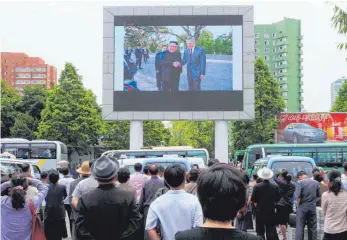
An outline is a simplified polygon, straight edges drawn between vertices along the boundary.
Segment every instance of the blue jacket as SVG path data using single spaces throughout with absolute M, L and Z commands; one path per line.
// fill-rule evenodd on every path
M 200 75 L 205 75 L 206 73 L 206 57 L 204 49 L 200 47 L 196 46 L 195 46 L 193 51 L 192 60 L 190 60 L 190 49 L 186 49 L 184 52 L 182 62 L 181 61 L 182 66 L 186 64 L 187 64 L 187 71 L 188 77 L 192 78 L 194 80 L 200 79 Z

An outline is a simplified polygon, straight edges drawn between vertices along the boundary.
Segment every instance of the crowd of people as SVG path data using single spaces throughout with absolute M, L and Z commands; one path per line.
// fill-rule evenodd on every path
M 313 169 L 313 178 L 308 178 L 306 172 L 302 171 L 295 176 L 290 176 L 286 168 L 277 173 L 267 168 L 262 169 L 250 179 L 248 175 L 230 164 L 221 163 L 213 158 L 206 169 L 192 169 L 187 173 L 183 165 L 175 164 L 166 167 L 154 165 L 144 166 L 139 162 L 134 165 L 135 172 L 132 176 L 128 168 L 120 168 L 118 161 L 111 157 L 103 156 L 93 161 L 86 161 L 76 170 L 79 175 L 77 179 L 72 179 L 68 166 L 64 166 L 59 172 L 55 170 L 41 173 L 41 180 L 32 179 L 25 163 L 22 167 L 23 173 L 12 176 L 11 180 L 1 185 L 1 240 L 30 240 L 32 232 L 32 214 L 29 208 L 35 208 L 43 220 L 46 240 L 60 240 L 67 237 L 69 231 L 74 240 L 97 239 L 135 239 L 166 240 L 223 239 L 278 240 L 281 233 L 283 239 L 287 239 L 287 227 L 295 203 L 296 207 L 296 240 L 304 240 L 304 227 L 307 225 L 309 240 L 317 240 L 317 222 L 316 207 L 321 206 L 324 217 L 324 240 L 347 240 L 347 161 L 344 165 L 344 174 L 333 168 L 328 174 L 329 183 L 325 185 L 319 169 Z M 247 229 L 253 229 L 255 224 L 257 236 L 248 233 Z M 66 212 L 68 214 L 70 230 L 66 226 Z M 298 178 L 297 183 L 292 182 L 294 177 Z

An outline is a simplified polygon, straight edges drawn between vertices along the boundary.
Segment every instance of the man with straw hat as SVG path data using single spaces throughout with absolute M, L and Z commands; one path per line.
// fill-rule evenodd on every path
M 72 204 L 71 205 L 72 198 L 72 194 L 79 182 L 86 179 L 90 177 L 91 173 L 90 169 L 92 164 L 92 162 L 86 161 L 84 161 L 79 169 L 76 170 L 79 175 L 80 173 L 80 177 L 72 182 L 71 183 L 70 185 L 69 198 L 72 209 L 71 217 L 72 229 L 72 240 L 76 240 L 76 230 L 74 222 L 75 222 L 76 211 Z

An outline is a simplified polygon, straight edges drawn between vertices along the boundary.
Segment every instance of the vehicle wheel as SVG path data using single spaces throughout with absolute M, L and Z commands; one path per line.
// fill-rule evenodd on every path
M 293 138 L 293 143 L 296 144 L 298 143 L 298 139 L 296 135 L 294 135 Z

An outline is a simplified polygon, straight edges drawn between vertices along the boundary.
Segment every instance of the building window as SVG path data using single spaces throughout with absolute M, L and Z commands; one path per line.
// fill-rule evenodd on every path
M 46 78 L 46 74 L 31 74 L 31 78 Z
M 286 59 L 285 61 L 281 61 L 281 65 L 287 65 L 288 63 L 288 61 Z
M 284 31 L 279 31 L 279 34 L 282 34 L 283 32 Z
M 282 42 L 287 40 L 287 38 L 285 37 L 281 38 L 280 39 L 281 43 Z
M 16 80 L 16 84 L 30 84 L 30 80 Z
M 276 33 L 272 33 L 272 37 L 275 38 L 276 37 Z
M 7 72 L 4 72 L 4 75 L 7 75 Z
M 259 33 L 255 33 L 255 38 L 259 38 Z
M 280 77 L 279 80 L 282 81 L 286 81 L 287 79 L 287 77 Z
M 266 46 L 270 44 L 269 41 L 265 40 L 265 42 L 264 42 Z
M 44 80 L 32 80 L 31 83 L 34 84 L 46 84 L 46 81 Z
M 264 34 L 264 37 L 265 39 L 269 38 L 269 34 Z
M 258 45 L 259 43 L 259 41 L 257 40 L 255 40 L 255 45 Z
M 253 56 L 255 57 L 255 61 L 258 57 L 258 55 Z
M 287 71 L 287 69 L 280 69 L 280 73 L 286 73 Z
M 255 53 L 258 53 L 259 51 L 259 49 L 257 48 L 255 48 Z
M 267 60 L 269 60 L 269 56 L 268 55 L 264 55 L 264 59 Z
M 273 71 L 273 75 L 276 76 L 276 71 Z
M 16 74 L 15 77 L 18 78 L 31 78 L 31 74 Z
M 273 48 L 273 53 L 276 53 L 276 48 Z
M 269 48 L 265 48 L 264 51 L 266 53 L 270 52 L 269 51 Z
M 46 72 L 46 68 L 32 68 L 26 67 L 28 68 L 22 68 L 18 67 L 17 69 L 16 67 L 16 72 Z
M 278 56 L 281 57 L 286 57 L 287 55 L 287 53 L 282 53 Z
M 281 95 L 285 97 L 289 96 L 288 95 L 288 92 L 282 92 Z
M 288 48 L 287 47 L 287 45 L 284 45 L 279 47 L 280 50 Z

